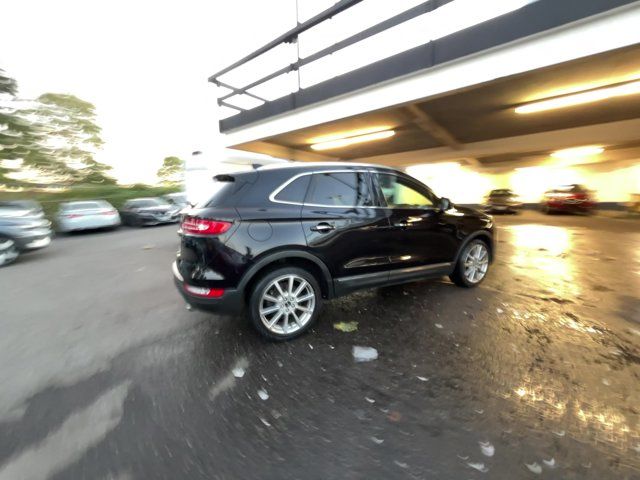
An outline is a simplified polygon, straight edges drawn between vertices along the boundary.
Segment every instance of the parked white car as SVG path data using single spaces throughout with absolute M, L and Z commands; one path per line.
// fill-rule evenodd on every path
M 121 225 L 121 220 L 118 212 L 109 202 L 102 200 L 94 200 L 90 201 L 81 201 L 61 203 L 56 218 L 57 228 L 59 232 L 66 232 L 105 228 L 115 228 Z

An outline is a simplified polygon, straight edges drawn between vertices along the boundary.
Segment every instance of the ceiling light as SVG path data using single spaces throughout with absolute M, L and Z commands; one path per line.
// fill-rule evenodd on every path
M 322 143 L 345 138 L 350 137 L 358 136 L 382 131 L 390 130 L 392 127 L 388 125 L 380 125 L 376 126 L 363 128 L 331 133 L 333 134 L 324 135 L 312 138 L 307 141 L 308 144 L 313 144 Z
M 640 81 L 627 82 L 627 83 L 584 91 L 553 98 L 528 103 L 515 108 L 515 112 L 519 114 L 525 114 L 567 107 L 599 101 L 611 98 L 640 93 Z
M 312 150 L 324 150 L 344 147 L 355 144 L 387 138 L 391 137 L 396 134 L 394 130 L 386 130 L 367 134 L 354 136 L 318 143 L 311 145 Z
M 551 154 L 552 157 L 560 159 L 574 159 L 592 156 L 601 154 L 604 150 L 604 148 L 600 146 L 584 146 L 578 147 L 565 149 L 556 151 Z

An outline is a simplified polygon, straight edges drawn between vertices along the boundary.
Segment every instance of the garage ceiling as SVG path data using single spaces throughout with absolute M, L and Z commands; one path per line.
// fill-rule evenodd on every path
M 415 102 L 411 105 L 402 105 L 281 134 L 236 146 L 233 148 L 303 160 L 339 159 L 346 160 L 445 147 L 461 157 L 465 156 L 466 144 L 619 121 L 640 118 L 640 95 L 632 95 L 584 105 L 523 115 L 516 114 L 513 109 L 520 104 L 565 93 L 616 83 L 640 77 L 640 44 L 608 52 L 497 80 L 470 88 Z M 392 138 L 315 153 L 310 147 L 311 139 L 365 128 L 380 126 L 392 128 L 397 132 Z M 475 156 L 480 165 L 513 160 L 512 152 L 508 150 L 485 157 Z M 547 151 L 532 150 L 530 156 L 545 155 Z M 422 163 L 430 161 L 428 150 L 421 159 Z M 607 138 L 596 138 L 593 142 L 606 143 Z

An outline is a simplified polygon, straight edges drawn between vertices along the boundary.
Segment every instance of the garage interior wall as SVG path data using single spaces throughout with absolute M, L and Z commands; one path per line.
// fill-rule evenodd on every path
M 492 189 L 511 188 L 524 203 L 538 203 L 544 192 L 557 186 L 575 183 L 582 184 L 594 192 L 596 201 L 621 203 L 630 201 L 632 194 L 640 194 L 640 159 L 619 162 L 611 162 L 564 167 L 554 167 L 542 166 L 518 168 L 503 172 L 481 172 L 454 162 L 414 165 L 407 168 L 407 172 L 433 189 L 436 194 L 449 198 L 453 201 L 462 204 L 475 204 L 482 203 L 487 193 Z

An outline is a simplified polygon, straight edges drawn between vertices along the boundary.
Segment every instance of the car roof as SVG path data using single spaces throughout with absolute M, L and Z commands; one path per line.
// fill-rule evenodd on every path
M 397 169 L 382 165 L 364 163 L 354 162 L 289 162 L 283 164 L 277 163 L 261 166 L 256 169 L 258 171 L 295 169 L 301 171 L 308 171 L 340 169 L 352 169 L 371 168 L 397 171 Z

